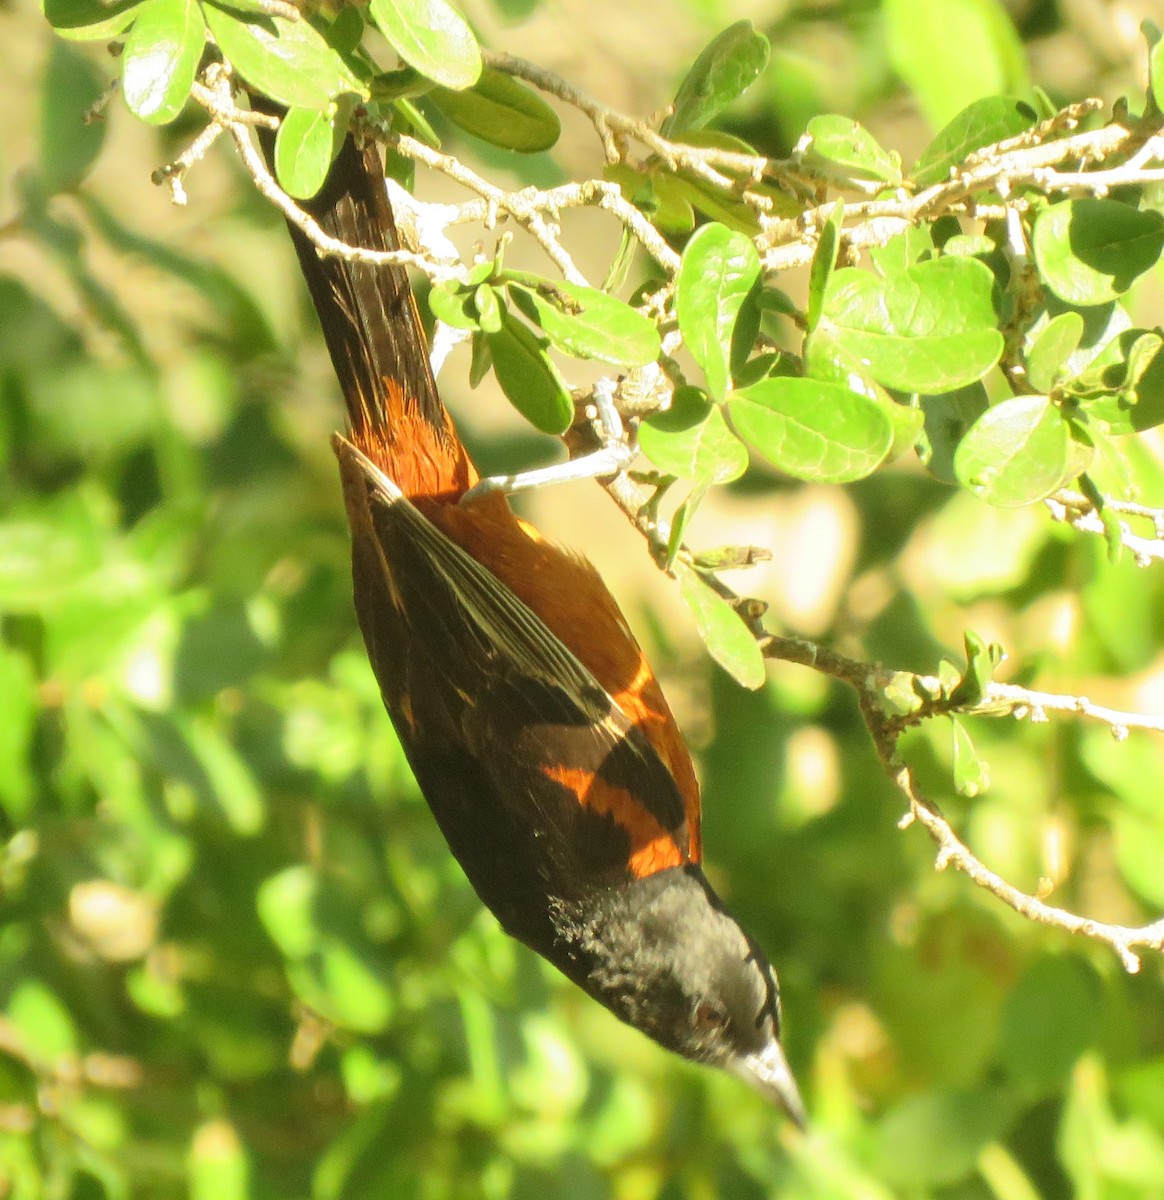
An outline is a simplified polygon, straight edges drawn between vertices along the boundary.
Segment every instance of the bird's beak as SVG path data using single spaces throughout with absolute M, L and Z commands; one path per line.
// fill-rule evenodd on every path
M 807 1113 L 780 1043 L 773 1038 L 767 1045 L 757 1052 L 741 1057 L 735 1064 L 734 1073 L 762 1092 L 766 1096 L 777 1103 L 799 1128 L 807 1129 Z

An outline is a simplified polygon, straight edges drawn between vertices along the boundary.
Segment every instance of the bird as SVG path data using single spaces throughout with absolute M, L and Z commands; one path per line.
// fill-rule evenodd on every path
M 480 899 L 507 933 L 534 950 L 612 1013 L 673 1053 L 742 1076 L 804 1128 L 805 1109 L 781 1042 L 782 1022 L 778 977 L 759 946 L 728 911 L 701 869 L 700 793 L 691 755 L 646 657 L 595 567 L 516 517 L 503 491 L 479 487 L 480 477 L 438 392 L 414 295 L 404 268 L 320 255 L 304 229 L 288 225 L 346 402 L 348 430 L 333 437 L 351 538 L 354 606 L 372 669 L 413 774 L 451 850 Z M 370 251 L 400 248 L 377 146 L 347 135 L 319 194 L 302 205 L 326 235 Z

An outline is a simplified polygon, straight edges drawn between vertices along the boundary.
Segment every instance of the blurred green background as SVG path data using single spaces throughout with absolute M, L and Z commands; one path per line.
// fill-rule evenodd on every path
M 537 497 L 532 513 L 556 536 L 595 556 L 649 647 L 692 742 L 705 788 L 705 852 L 716 885 L 776 962 L 784 985 L 788 1048 L 815 1119 L 802 1139 L 740 1083 L 667 1057 L 504 937 L 470 892 L 410 779 L 369 671 L 351 610 L 347 535 L 327 434 L 341 422 L 339 397 L 281 224 L 248 189 L 225 146 L 194 171 L 182 210 L 148 176 L 187 144 L 194 125 L 147 131 L 113 97 L 104 123 L 79 123 L 115 72 L 101 49 L 55 42 L 32 0 L 0 5 L 0 721 L 0 1199 L 137 1197 L 481 1200 L 758 1200 L 769 1197 L 1116 1198 L 1164 1197 L 1164 992 L 1159 955 L 1132 977 L 1108 951 L 1023 922 L 954 874 L 937 874 L 925 835 L 897 830 L 902 804 L 882 777 L 850 697 L 803 669 L 775 666 L 765 691 L 747 695 L 710 667 L 676 598 L 619 518 L 584 485 Z M 1102 542 L 1056 528 L 1041 510 L 999 513 L 903 464 L 844 491 L 751 478 L 701 511 L 694 540 L 766 543 L 777 560 L 734 581 L 772 603 L 775 624 L 897 667 L 932 670 L 968 627 L 1008 647 L 1010 676 L 1157 714 L 1164 708 L 1163 568 L 1107 564 Z M 488 42 L 548 65 L 618 108 L 658 110 L 701 44 L 743 15 L 773 37 L 773 63 L 733 121 L 772 154 L 785 154 L 815 112 L 853 114 L 909 161 L 935 127 L 976 94 L 1041 84 L 1058 100 L 1143 91 L 1134 5 L 1091 2 L 599 3 L 464 5 Z M 908 756 L 977 852 L 1017 885 L 1100 919 L 1142 923 L 1164 908 L 1164 757 L 1159 739 L 1056 721 L 975 725 L 994 785 L 974 803 L 950 798 L 950 731 L 940 722 L 912 737 Z M 552 455 L 486 391 L 468 393 L 455 359 L 446 390 L 485 469 L 509 469 Z M 597 170 L 597 147 L 572 121 L 555 162 L 485 158 L 486 168 L 516 182 Z M 1164 500 L 1164 449 L 1148 437 L 1130 448 L 1130 475 L 1150 503 Z M 1158 269 L 1132 304 L 1140 325 L 1159 321 Z

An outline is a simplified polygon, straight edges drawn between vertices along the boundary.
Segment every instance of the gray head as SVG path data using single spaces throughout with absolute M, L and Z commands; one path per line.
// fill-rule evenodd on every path
M 567 952 L 556 960 L 563 970 L 614 1013 L 667 1048 L 697 1062 L 719 1066 L 749 1081 L 782 1107 L 798 1125 L 805 1125 L 805 1111 L 780 1043 L 780 1007 L 777 977 L 759 948 L 730 915 L 696 866 L 668 869 L 562 909 L 559 930 Z

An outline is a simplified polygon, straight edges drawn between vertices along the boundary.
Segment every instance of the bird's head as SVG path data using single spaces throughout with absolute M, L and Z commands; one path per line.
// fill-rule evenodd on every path
M 665 1047 L 691 1060 L 720 1067 L 746 1080 L 774 1101 L 802 1128 L 807 1121 L 804 1107 L 781 1045 L 779 988 L 776 975 L 760 949 L 727 911 L 697 866 L 668 869 L 569 907 L 561 927 L 571 961 L 558 963 L 572 978 L 621 1018 Z

